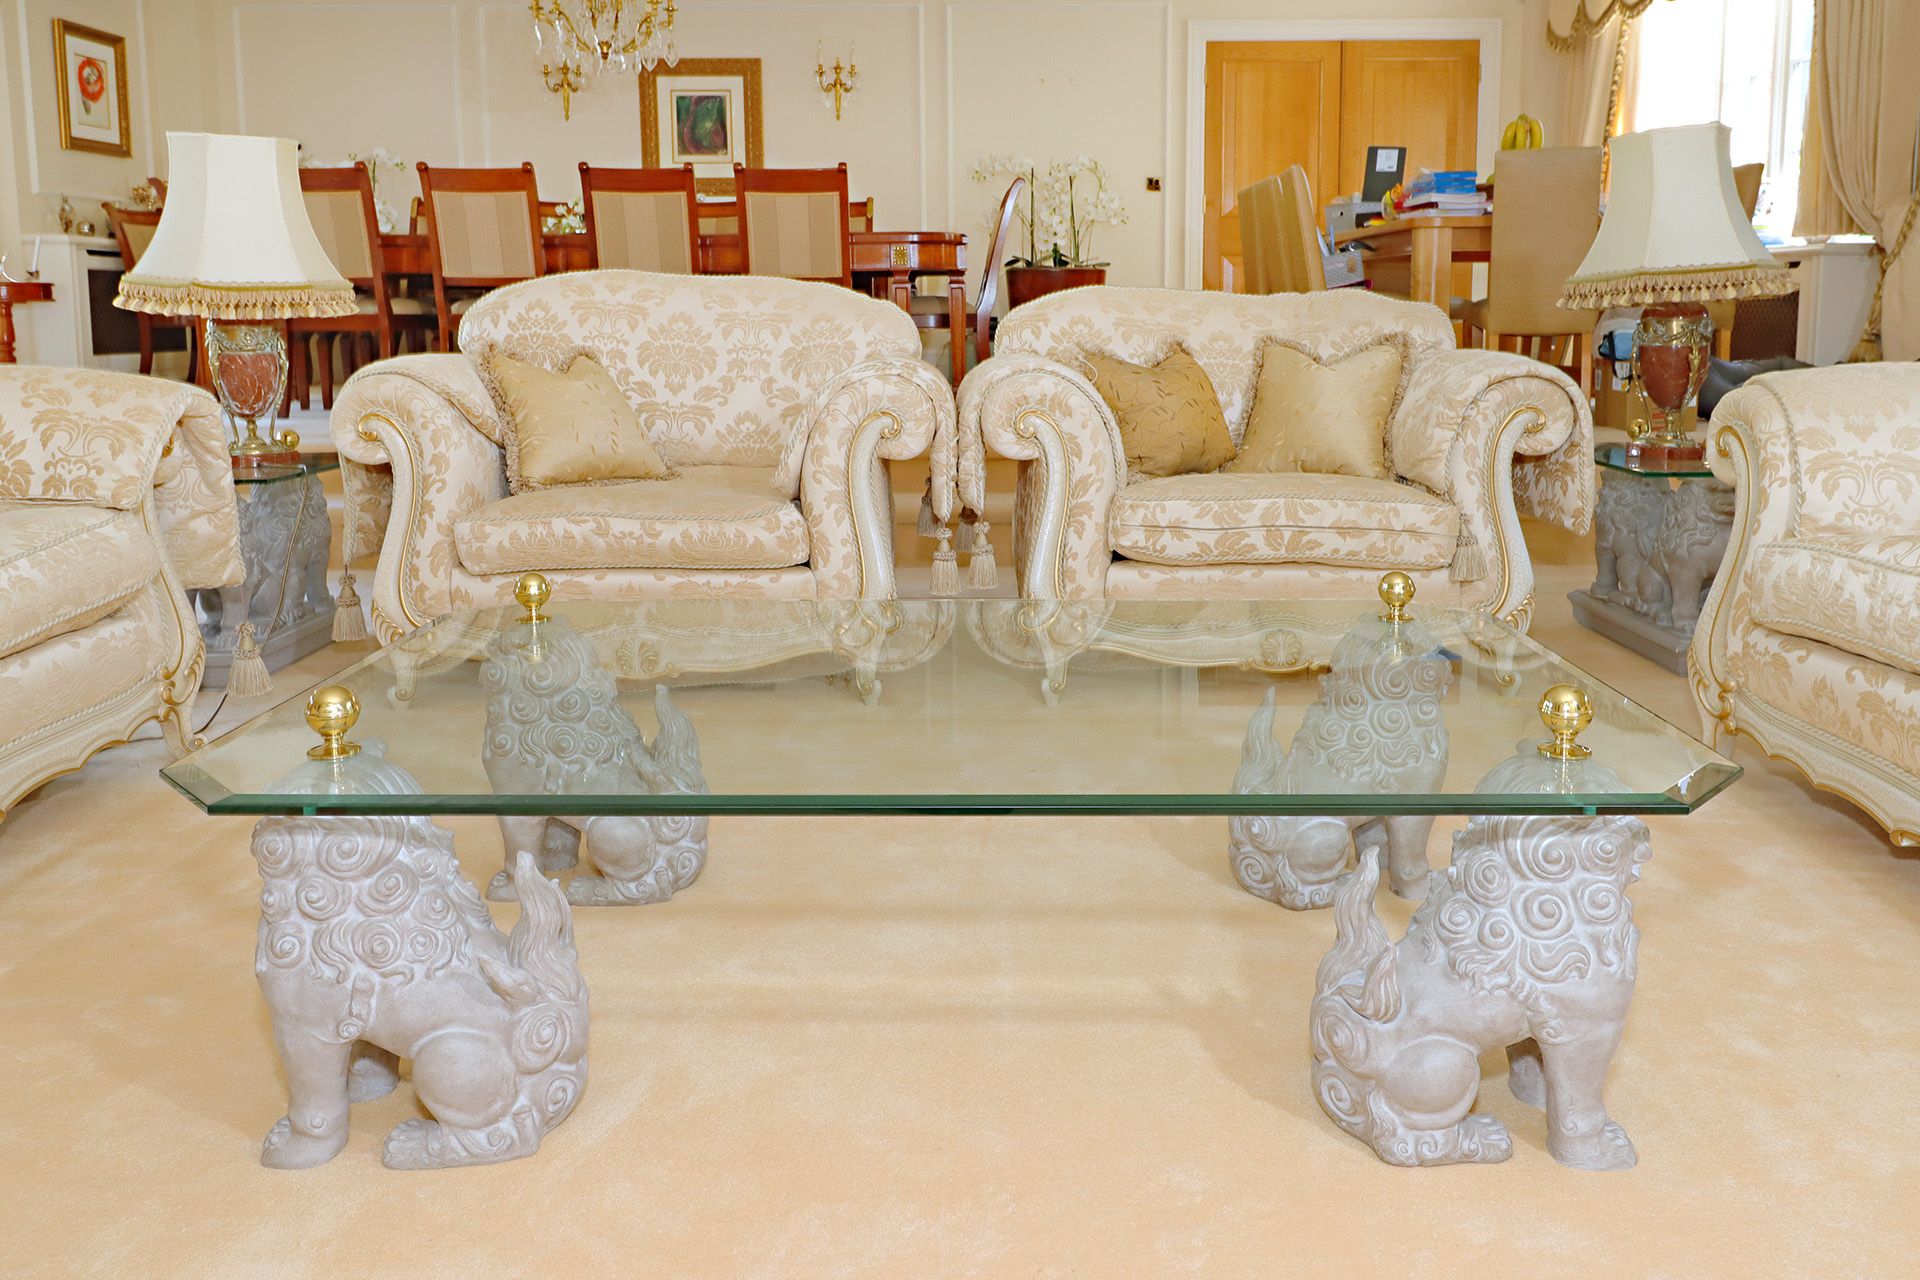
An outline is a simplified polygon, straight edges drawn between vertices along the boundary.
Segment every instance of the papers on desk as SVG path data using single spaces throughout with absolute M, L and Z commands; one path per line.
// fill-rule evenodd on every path
M 1396 203 L 1396 209 L 1403 214 L 1425 211 L 1458 216 L 1484 215 L 1492 210 L 1490 196 L 1479 188 L 1476 173 L 1472 171 L 1440 171 L 1422 170 L 1407 186 L 1404 193 Z

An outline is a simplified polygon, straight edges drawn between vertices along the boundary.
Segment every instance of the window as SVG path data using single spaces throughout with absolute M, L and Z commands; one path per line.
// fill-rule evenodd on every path
M 1733 165 L 1761 162 L 1766 166 L 1755 223 L 1768 238 L 1790 237 L 1797 202 L 1800 152 L 1804 130 L 1812 36 L 1813 0 L 1664 0 L 1645 11 L 1634 23 L 1632 37 L 1633 66 L 1625 128 L 1637 130 L 1717 120 L 1730 126 Z

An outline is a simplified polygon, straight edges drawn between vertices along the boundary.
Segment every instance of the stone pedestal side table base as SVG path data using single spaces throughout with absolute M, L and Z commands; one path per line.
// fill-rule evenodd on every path
M 320 473 L 338 466 L 330 457 L 316 455 L 299 465 L 237 470 L 239 546 L 247 577 L 239 586 L 193 591 L 207 652 L 203 683 L 213 688 L 226 685 L 242 623 L 251 623 L 256 644 L 269 670 L 276 670 L 330 642 L 335 605 L 327 580 L 332 530 Z
M 1619 446 L 1603 446 L 1596 452 L 1603 476 L 1595 512 L 1597 574 L 1591 588 L 1568 595 L 1577 621 L 1682 676 L 1701 604 L 1723 558 L 1730 534 L 1733 509 L 1733 489 L 1715 480 L 1700 462 L 1681 463 L 1667 469 L 1625 467 Z

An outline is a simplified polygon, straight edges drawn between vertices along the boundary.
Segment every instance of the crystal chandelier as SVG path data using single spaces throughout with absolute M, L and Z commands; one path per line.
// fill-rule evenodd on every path
M 671 68 L 678 60 L 672 25 L 677 12 L 674 0 L 530 0 L 535 52 L 547 89 L 561 95 L 564 117 L 570 119 L 571 96 L 604 71 L 627 72 L 650 70 L 662 61 Z

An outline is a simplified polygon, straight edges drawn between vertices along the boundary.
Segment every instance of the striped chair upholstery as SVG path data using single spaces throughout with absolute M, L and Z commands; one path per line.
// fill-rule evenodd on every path
M 601 192 L 595 195 L 594 246 L 599 266 L 681 274 L 694 273 L 693 234 L 685 199 L 675 193 Z
M 736 192 L 739 208 L 742 261 L 747 274 L 780 276 L 795 279 L 832 281 L 852 286 L 845 164 L 833 170 L 751 170 L 736 166 Z
M 357 285 L 370 288 L 373 272 L 374 253 L 358 192 L 345 190 L 303 190 L 303 198 L 310 221 L 323 250 L 339 273 Z
M 517 193 L 434 191 L 431 201 L 431 215 L 438 232 L 441 269 L 450 281 L 458 279 L 524 279 L 541 274 L 529 230 L 530 221 L 525 197 Z

